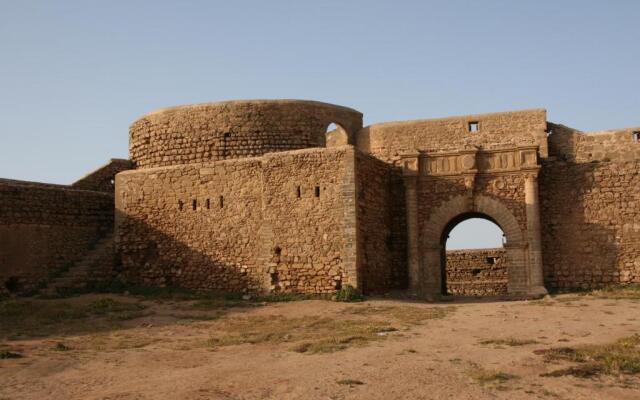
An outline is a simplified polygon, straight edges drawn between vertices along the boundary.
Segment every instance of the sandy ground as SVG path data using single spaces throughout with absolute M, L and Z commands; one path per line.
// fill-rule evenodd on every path
M 58 334 L 37 338 L 4 338 L 3 345 L 22 353 L 24 358 L 0 360 L 0 399 L 342 399 L 640 399 L 640 379 L 632 376 L 604 376 L 587 379 L 568 376 L 543 378 L 539 375 L 563 366 L 545 361 L 534 350 L 560 346 L 606 343 L 640 332 L 640 301 L 560 297 L 545 301 L 422 303 L 382 299 L 350 304 L 314 300 L 267 304 L 262 306 L 230 309 L 219 319 L 192 320 L 175 316 L 183 303 L 137 299 L 130 296 L 85 295 L 69 300 L 46 300 L 50 302 L 60 301 L 85 302 L 106 297 L 125 302 L 143 302 L 153 314 L 127 321 L 114 331 Z M 216 327 L 232 319 L 256 316 L 296 318 L 308 316 L 344 319 L 353 318 L 349 311 L 356 308 L 387 307 L 456 308 L 443 318 L 426 320 L 422 323 L 381 335 L 380 340 L 330 353 L 310 354 L 292 351 L 291 343 L 260 343 L 214 347 L 205 345 Z M 473 377 L 479 370 L 505 373 L 512 377 L 502 382 L 481 382 Z M 480 344 L 481 340 L 513 338 L 537 342 L 518 346 Z M 52 346 L 61 340 L 71 348 L 67 351 L 54 351 Z

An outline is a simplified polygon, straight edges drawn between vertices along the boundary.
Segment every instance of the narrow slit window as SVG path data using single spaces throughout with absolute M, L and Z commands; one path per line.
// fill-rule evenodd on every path
M 181 212 L 183 209 L 184 204 L 183 201 L 179 200 L 178 203 L 178 208 Z
M 299 186 L 297 186 L 297 197 L 300 198 L 301 198 L 301 187 Z
M 205 205 L 206 209 L 210 209 L 210 199 L 207 198 L 205 201 Z
M 315 197 L 320 197 L 320 188 L 321 187 L 317 186 L 315 188 Z
M 468 123 L 468 128 L 469 132 L 478 132 L 479 130 L 479 122 L 477 121 L 472 121 Z
M 224 207 L 224 198 L 225 197 L 221 196 L 219 198 L 219 207 L 222 208 Z
M 632 136 L 633 140 L 637 142 L 640 142 L 640 131 L 635 131 Z
M 192 201 L 192 209 L 195 210 L 197 209 L 197 200 L 195 199 L 193 200 Z
M 230 132 L 226 132 L 225 134 L 224 132 L 224 138 L 227 139 L 231 137 L 231 133 Z

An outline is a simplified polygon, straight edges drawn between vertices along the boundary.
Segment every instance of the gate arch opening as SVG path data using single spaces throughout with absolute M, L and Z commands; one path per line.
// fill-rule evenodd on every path
M 485 214 L 477 212 L 466 212 L 455 217 L 447 223 L 440 238 L 441 257 L 440 268 L 442 295 L 485 296 L 506 295 L 508 291 L 508 262 L 504 246 L 506 242 L 506 235 L 497 221 Z
M 325 139 L 326 147 L 335 147 L 345 145 L 349 143 L 349 139 L 348 135 L 346 131 L 343 127 L 336 123 L 331 123 L 326 127 Z

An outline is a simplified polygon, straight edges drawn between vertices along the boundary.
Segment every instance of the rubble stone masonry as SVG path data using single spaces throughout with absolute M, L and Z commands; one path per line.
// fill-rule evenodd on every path
M 176 285 L 189 288 L 260 292 L 303 292 L 322 293 L 334 291 L 344 283 L 356 283 L 354 230 L 355 218 L 349 219 L 347 206 L 354 206 L 354 151 L 349 145 L 332 149 L 313 149 L 271 154 L 255 158 L 130 171 L 119 174 L 116 181 L 117 241 L 126 280 L 134 283 L 159 286 Z
M 504 249 L 497 248 L 495 249 L 452 250 L 446 251 L 446 262 L 445 283 L 447 294 L 470 296 L 487 296 L 506 295 L 508 291 L 508 277 L 506 253 Z
M 76 190 L 67 186 L 5 180 L 0 180 L 0 292 L 29 292 L 41 287 L 51 276 L 67 268 L 84 255 L 103 235 L 112 230 L 113 222 L 113 194 L 94 191 Z
M 129 160 L 113 160 L 69 186 L 0 180 L 0 291 L 25 292 L 39 287 L 51 277 L 77 264 L 76 272 L 101 264 L 90 260 L 110 260 L 112 230 L 117 262 L 98 276 L 131 284 L 259 293 L 332 293 L 349 284 L 369 294 L 400 290 L 431 300 L 444 294 L 538 296 L 550 289 L 594 288 L 617 283 L 640 282 L 640 127 L 588 133 L 547 121 L 545 109 L 538 109 L 375 124 L 362 128 L 362 114 L 354 109 L 312 101 L 290 100 L 239 100 L 165 108 L 146 114 L 129 126 Z M 448 234 L 457 224 L 469 218 L 485 218 L 498 224 L 505 234 L 504 249 L 445 252 Z M 100 239 L 100 251 L 92 255 L 92 246 Z

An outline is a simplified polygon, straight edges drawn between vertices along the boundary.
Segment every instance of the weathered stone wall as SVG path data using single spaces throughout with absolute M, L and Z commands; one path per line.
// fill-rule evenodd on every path
M 560 289 L 595 288 L 617 283 L 640 282 L 640 161 L 624 162 L 602 162 L 578 163 L 548 160 L 544 162 L 540 180 L 541 216 L 545 282 L 547 287 Z
M 397 210 L 404 211 L 404 199 L 403 194 L 394 183 L 394 171 L 393 167 L 371 156 L 358 152 L 356 156 L 356 170 L 357 206 L 359 265 L 360 274 L 362 281 L 361 289 L 366 293 L 379 293 L 406 287 L 407 280 L 406 257 L 406 225 L 402 222 L 399 227 L 394 225 L 398 220 Z
M 479 175 L 475 181 L 473 191 L 475 195 L 486 196 L 497 200 L 507 208 L 517 221 L 521 232 L 525 232 L 527 228 L 525 199 L 524 198 L 524 177 L 520 174 L 501 174 L 497 175 Z M 469 193 L 463 177 L 428 177 L 421 180 L 419 186 L 418 211 L 420 220 L 423 224 L 430 220 L 431 213 L 448 202 L 460 196 L 465 196 Z M 494 219 L 498 216 L 487 216 Z M 425 228 L 421 226 L 421 230 Z
M 633 128 L 585 133 L 562 125 L 549 123 L 550 134 L 548 139 L 549 143 L 549 155 L 563 161 L 578 162 L 607 161 L 619 161 L 624 162 L 640 159 L 640 141 L 633 135 L 640 132 L 640 128 Z
M 546 124 L 546 111 L 542 109 L 463 116 L 438 119 L 393 122 L 374 124 L 362 129 L 357 137 L 357 147 L 361 150 L 388 162 L 397 161 L 403 153 L 412 152 L 417 150 L 438 151 L 460 150 L 467 146 L 481 146 L 487 148 L 493 148 L 503 146 L 534 144 L 540 146 L 540 153 L 543 157 L 547 155 Z M 478 122 L 478 129 L 475 133 L 468 130 L 470 122 Z
M 123 159 L 112 159 L 102 166 L 86 175 L 72 184 L 71 187 L 75 189 L 106 192 L 113 195 L 115 182 L 115 175 L 120 172 L 134 168 L 131 161 Z
M 51 276 L 68 267 L 80 258 L 105 234 L 113 227 L 113 195 L 106 193 L 72 189 L 68 186 L 6 180 L 0 180 L 0 288 L 14 292 L 26 292 L 36 289 Z
M 259 159 L 235 160 L 208 165 L 194 165 L 126 171 L 116 175 L 116 243 L 122 264 L 124 278 L 127 282 L 151 286 L 169 286 L 174 285 L 193 288 L 239 290 L 246 287 L 255 288 L 260 287 L 261 277 L 256 264 L 261 214 L 261 169 Z
M 501 248 L 493 249 L 451 250 L 446 252 L 446 267 L 445 276 L 446 290 L 448 294 L 468 296 L 491 296 L 507 294 L 508 280 L 508 263 L 505 250 Z
M 354 135 L 362 128 L 362 114 L 352 109 L 318 102 L 289 100 L 254 100 L 250 101 L 233 101 L 183 106 L 154 111 L 137 120 L 130 126 L 129 139 L 130 159 L 140 168 L 198 163 L 262 155 L 267 153 L 314 147 L 324 147 L 326 143 L 326 129 L 333 122 L 342 127 L 349 137 L 348 143 L 354 144 Z
M 350 145 L 331 149 L 313 149 L 270 154 L 265 157 L 129 171 L 118 174 L 116 180 L 117 233 L 116 242 L 127 281 L 148 285 L 174 285 L 197 289 L 205 289 L 320 293 L 333 291 L 344 283 L 357 284 L 355 265 L 355 200 L 353 170 L 355 153 Z
M 263 201 L 265 205 L 263 215 L 263 254 L 270 256 L 270 290 L 288 292 L 324 293 L 333 292 L 344 284 L 357 285 L 356 266 L 354 152 L 352 145 L 329 149 L 314 149 L 272 154 L 263 157 Z

